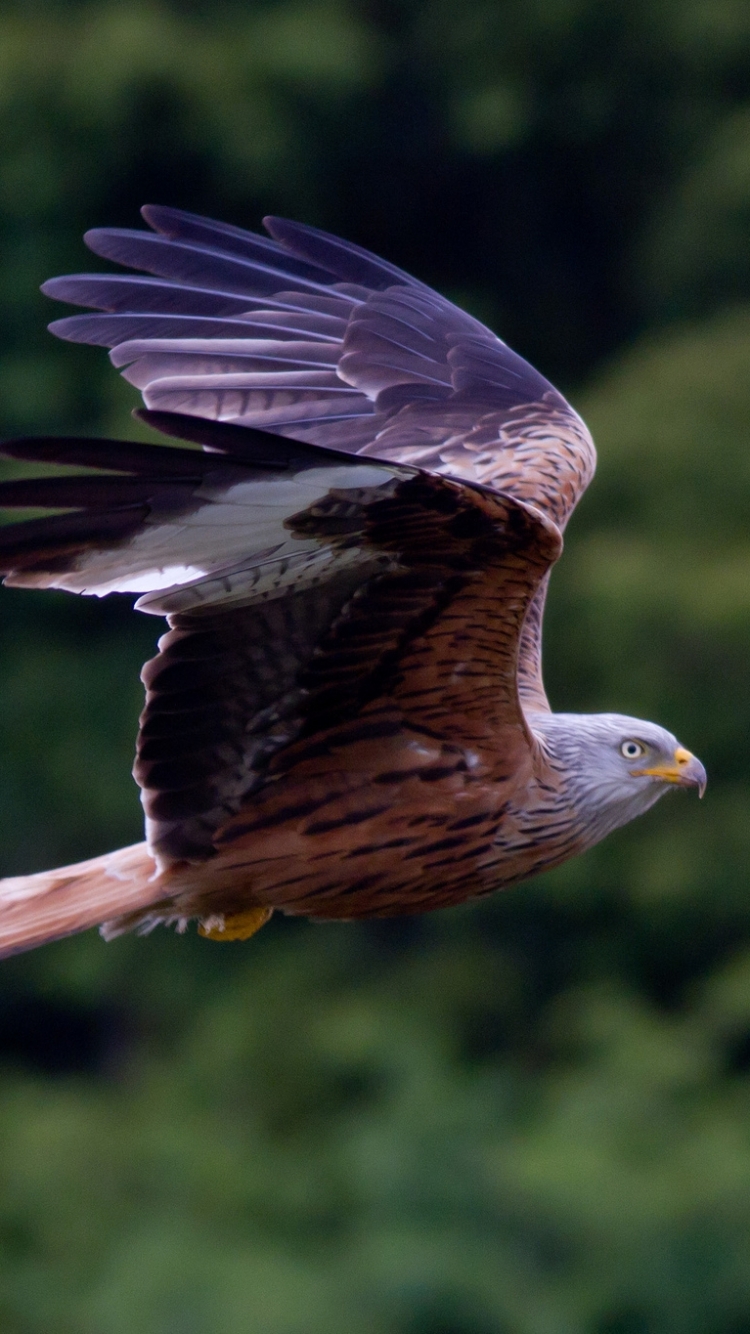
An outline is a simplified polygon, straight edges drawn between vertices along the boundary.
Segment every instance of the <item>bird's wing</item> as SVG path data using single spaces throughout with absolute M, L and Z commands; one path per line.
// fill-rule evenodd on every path
M 214 834 L 264 785 L 270 763 L 299 739 L 321 737 L 358 716 L 406 671 L 415 686 L 390 714 L 387 727 L 442 737 L 457 765 L 464 746 L 489 739 L 502 758 L 504 736 L 533 750 L 518 696 L 519 643 L 526 612 L 560 546 L 559 530 L 542 512 L 511 497 L 400 465 L 354 457 L 228 424 L 160 418 L 160 425 L 206 445 L 206 451 L 99 440 L 19 440 L 0 446 L 7 457 L 72 465 L 92 472 L 0 483 L 0 507 L 55 510 L 59 513 L 0 526 L 0 568 L 9 584 L 93 593 L 138 592 L 140 609 L 168 616 L 170 628 L 143 674 L 147 689 L 135 773 L 143 792 L 150 846 L 163 862 L 212 855 Z M 428 746 L 412 756 L 415 766 L 435 764 Z
M 241 423 L 320 446 L 401 463 L 493 488 L 538 507 L 562 530 L 595 469 L 595 449 L 585 425 L 555 388 L 484 326 L 411 276 L 360 248 L 312 228 L 275 218 L 265 220 L 271 238 L 167 208 L 150 206 L 142 211 L 153 232 L 98 228 L 85 237 L 94 253 L 149 275 L 93 274 L 52 279 L 43 288 L 50 296 L 99 311 L 59 320 L 50 327 L 62 338 L 110 346 L 112 360 L 142 392 L 147 407 L 159 413 L 189 414 L 208 420 Z M 522 694 L 528 709 L 549 709 L 541 678 L 541 625 L 546 585 L 542 587 L 529 614 L 521 649 Z
M 484 326 L 411 276 L 357 247 L 312 228 L 273 217 L 265 220 L 272 239 L 168 208 L 149 206 L 142 211 L 153 232 L 98 228 L 85 237 L 94 253 L 151 276 L 107 274 L 69 276 L 51 280 L 42 289 L 55 298 L 100 311 L 59 320 L 50 327 L 61 337 L 110 347 L 112 360 L 142 392 L 147 407 L 248 425 L 339 450 L 403 463 L 494 488 L 540 507 L 561 529 L 594 472 L 595 454 L 586 426 L 556 389 Z

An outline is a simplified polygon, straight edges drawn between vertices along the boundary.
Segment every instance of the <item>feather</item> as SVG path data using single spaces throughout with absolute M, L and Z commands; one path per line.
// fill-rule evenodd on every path
M 157 882 L 155 862 L 145 842 L 74 865 L 33 875 L 14 877 L 0 881 L 0 957 L 5 957 L 99 924 L 105 916 L 128 911 L 141 910 L 163 898 L 164 890 Z
M 525 499 L 534 491 L 533 468 L 541 479 L 556 474 L 556 487 L 543 486 L 538 499 L 553 520 L 563 526 L 594 470 L 594 448 L 582 422 L 548 381 L 479 322 L 401 270 L 354 245 L 314 229 L 276 218 L 266 220 L 272 240 L 175 210 L 147 206 L 143 215 L 157 233 L 98 228 L 86 240 L 97 253 L 158 277 L 108 280 L 133 283 L 130 309 L 125 288 L 96 286 L 107 278 L 78 275 L 46 285 L 49 294 L 102 306 L 104 293 L 113 313 L 69 317 L 51 327 L 63 337 L 111 346 L 113 362 L 142 390 L 147 407 L 243 424 L 356 453 L 415 460 L 436 470 L 502 488 Z M 481 467 L 474 439 L 479 426 L 483 434 Z M 328 379 L 310 378 L 326 366 Z

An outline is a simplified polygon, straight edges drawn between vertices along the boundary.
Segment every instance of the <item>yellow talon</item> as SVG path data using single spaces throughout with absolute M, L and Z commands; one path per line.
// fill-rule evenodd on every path
M 223 942 L 248 939 L 264 926 L 271 916 L 273 909 L 268 907 L 255 907 L 241 913 L 226 916 L 218 915 L 204 919 L 198 926 L 198 934 L 207 939 Z

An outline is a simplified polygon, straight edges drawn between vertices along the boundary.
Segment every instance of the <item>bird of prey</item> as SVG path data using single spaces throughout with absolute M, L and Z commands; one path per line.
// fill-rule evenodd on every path
M 145 809 L 146 841 L 75 866 L 0 881 L 0 952 L 11 953 L 99 924 L 104 936 L 197 920 L 199 932 L 216 941 L 247 938 L 276 910 L 317 919 L 348 919 L 422 913 L 490 893 L 563 862 L 644 811 L 672 786 L 705 788 L 704 766 L 662 726 L 617 714 L 551 713 L 541 675 L 541 623 L 549 572 L 561 551 L 561 532 L 595 470 L 594 446 L 582 419 L 539 373 L 478 321 L 388 262 L 312 227 L 269 217 L 266 237 L 169 208 L 149 206 L 142 213 L 151 230 L 98 229 L 85 236 L 93 252 L 130 270 L 55 278 L 42 289 L 58 300 L 90 308 L 50 326 L 60 338 L 110 347 L 111 360 L 144 395 L 140 418 L 182 446 L 87 438 L 15 439 L 0 446 L 7 458 L 72 466 L 62 475 L 1 483 L 0 506 L 49 512 L 0 527 L 0 568 L 8 585 L 96 594 L 136 592 L 138 610 L 167 618 L 169 627 L 142 676 L 146 689 L 134 771 Z

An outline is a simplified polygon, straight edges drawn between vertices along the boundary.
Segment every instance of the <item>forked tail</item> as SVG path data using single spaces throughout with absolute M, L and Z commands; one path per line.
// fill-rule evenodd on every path
M 165 888 L 159 886 L 154 859 L 144 842 L 87 861 L 46 872 L 0 880 L 0 958 L 79 932 L 111 919 L 145 908 L 163 898 Z

